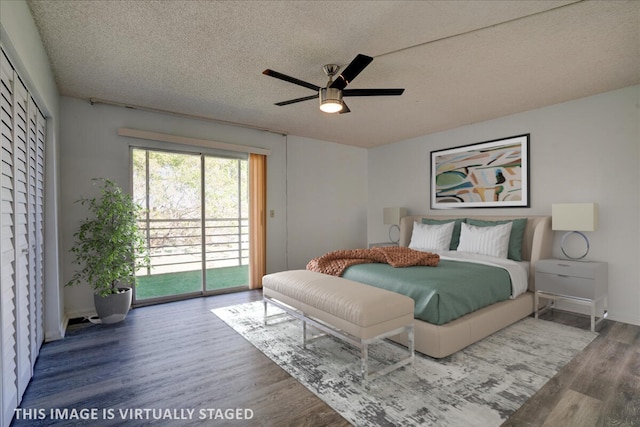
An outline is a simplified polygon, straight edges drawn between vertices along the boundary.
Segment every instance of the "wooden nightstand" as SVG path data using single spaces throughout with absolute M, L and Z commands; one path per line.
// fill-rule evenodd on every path
M 606 262 L 586 262 L 556 259 L 547 259 L 536 262 L 535 283 L 536 288 L 535 297 L 535 318 L 541 313 L 539 309 L 539 298 L 549 299 L 552 303 L 541 311 L 555 308 L 555 301 L 559 299 L 590 306 L 591 332 L 607 317 L 608 267 Z M 599 305 L 603 305 L 601 312 L 596 313 Z

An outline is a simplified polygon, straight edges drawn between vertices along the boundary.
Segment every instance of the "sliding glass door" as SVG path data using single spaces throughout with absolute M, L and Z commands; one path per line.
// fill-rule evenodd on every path
M 248 282 L 248 261 L 249 257 L 248 226 L 248 185 L 247 160 L 204 157 L 204 210 L 205 234 L 204 245 L 206 278 L 205 290 L 210 291 L 239 286 L 246 286 Z
M 239 287 L 246 287 L 248 282 L 247 169 L 247 160 L 240 158 L 226 158 L 196 153 L 185 153 L 134 148 L 132 152 L 133 178 L 133 193 L 135 200 L 145 208 L 144 218 L 140 218 L 140 223 L 145 232 L 151 259 L 151 268 L 137 273 L 138 285 L 135 290 L 135 302 L 173 299 L 219 292 Z

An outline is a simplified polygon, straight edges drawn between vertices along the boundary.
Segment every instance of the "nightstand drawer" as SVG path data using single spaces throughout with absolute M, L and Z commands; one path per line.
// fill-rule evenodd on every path
M 536 290 L 555 294 L 580 298 L 595 299 L 601 295 L 596 295 L 596 288 L 594 279 L 587 279 L 579 277 L 573 277 L 564 275 L 552 274 L 537 271 L 535 280 L 536 286 Z
M 603 267 L 603 263 L 597 262 L 583 262 L 559 260 L 540 260 L 536 265 L 536 272 L 575 277 L 578 278 L 595 279 L 600 271 Z

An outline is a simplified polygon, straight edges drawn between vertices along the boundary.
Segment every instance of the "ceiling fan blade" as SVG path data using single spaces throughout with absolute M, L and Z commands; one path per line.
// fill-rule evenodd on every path
M 288 82 L 308 88 L 315 91 L 319 91 L 320 87 L 311 83 L 306 82 L 269 69 L 263 70 L 263 74 Z
M 402 95 L 405 89 L 347 89 L 343 91 L 343 97 L 354 96 L 393 96 Z
M 273 104 L 279 106 L 283 106 L 291 104 L 318 98 L 318 94 L 290 100 L 277 103 Z
M 372 62 L 373 58 L 362 54 L 358 54 L 354 59 L 343 71 L 330 86 L 332 88 L 343 89 Z
M 342 109 L 339 113 L 342 114 L 348 113 L 351 112 L 351 111 L 344 101 L 342 103 L 343 108 Z

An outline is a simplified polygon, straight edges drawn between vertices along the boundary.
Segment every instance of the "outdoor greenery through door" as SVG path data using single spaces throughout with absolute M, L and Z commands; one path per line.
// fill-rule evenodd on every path
M 187 295 L 205 295 L 248 285 L 249 240 L 248 235 L 248 163 L 246 158 L 225 158 L 202 154 L 184 153 L 132 148 L 133 184 L 133 198 L 144 207 L 144 217 L 139 221 L 146 234 L 152 264 L 151 268 L 137 273 L 138 285 L 135 290 L 135 301 L 158 299 L 164 300 Z

